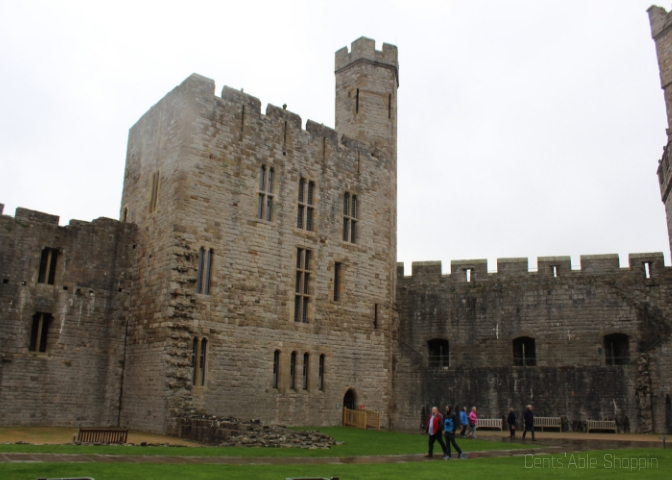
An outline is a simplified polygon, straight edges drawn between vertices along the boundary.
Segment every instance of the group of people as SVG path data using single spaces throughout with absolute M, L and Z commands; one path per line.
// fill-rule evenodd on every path
M 455 405 L 455 412 L 449 404 L 443 417 L 436 406 L 432 408 L 431 416 L 426 423 L 426 432 L 429 436 L 428 445 L 429 451 L 426 457 L 429 458 L 433 457 L 433 450 L 435 442 L 438 441 L 443 451 L 443 459 L 447 460 L 452 458 L 451 444 L 458 453 L 458 458 L 463 458 L 464 454 L 456 442 L 455 438 L 458 430 L 461 425 L 460 437 L 465 438 L 468 426 L 470 430 L 468 434 L 475 438 L 475 433 L 478 421 L 476 407 L 472 408 L 471 412 L 467 415 L 467 406 L 460 411 L 459 406 Z M 445 435 L 445 444 L 443 439 Z
M 437 440 L 443 451 L 443 460 L 452 459 L 451 444 L 458 453 L 458 458 L 463 458 L 464 454 L 456 442 L 457 431 L 461 426 L 460 437 L 470 436 L 476 439 L 476 430 L 478 425 L 477 408 L 472 406 L 471 412 L 467 415 L 467 407 L 463 407 L 461 411 L 456 404 L 454 412 L 449 404 L 443 416 L 439 413 L 438 407 L 432 407 L 431 414 L 425 425 L 425 430 L 429 437 L 428 442 L 428 454 L 424 456 L 432 459 L 434 446 Z M 524 430 L 522 438 L 525 439 L 527 432 L 531 433 L 533 442 L 535 440 L 533 407 L 528 405 L 523 416 L 524 424 Z M 510 439 L 515 439 L 516 425 L 516 415 L 511 407 L 507 419 L 510 432 Z
M 534 420 L 533 408 L 531 405 L 527 405 L 526 410 L 523 415 L 524 425 L 524 431 L 522 437 L 524 440 L 528 431 L 531 433 L 532 440 L 535 441 Z M 510 439 L 515 439 L 516 423 L 516 415 L 511 407 L 507 419 L 507 423 L 509 424 L 510 434 Z

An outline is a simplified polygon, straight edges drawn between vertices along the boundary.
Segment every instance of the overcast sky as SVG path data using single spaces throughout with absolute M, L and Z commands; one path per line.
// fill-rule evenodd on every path
M 348 1 L 133 1 L 97 2 L 0 0 L 0 201 L 9 215 L 19 206 L 60 215 L 62 226 L 72 219 L 118 218 L 128 130 L 140 116 L 193 71 L 215 80 L 218 94 L 223 85 L 244 89 L 266 104 L 283 105 L 307 119 L 334 126 L 334 52 L 362 35 L 399 47 L 400 73 L 398 136 L 398 257 L 409 273 L 411 261 L 442 260 L 445 274 L 451 259 L 488 258 L 490 271 L 496 269 L 496 257 L 529 257 L 533 269 L 537 256 L 570 255 L 576 269 L 581 254 L 620 253 L 622 266 L 627 266 L 627 253 L 662 251 L 670 261 L 664 210 L 657 184 L 656 167 L 666 140 L 665 108 L 647 12 L 651 0 Z

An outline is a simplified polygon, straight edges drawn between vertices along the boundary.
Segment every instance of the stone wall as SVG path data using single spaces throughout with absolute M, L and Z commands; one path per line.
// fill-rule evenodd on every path
M 483 418 L 501 418 L 512 406 L 520 414 L 526 404 L 533 403 L 539 416 L 567 416 L 571 425 L 589 419 L 615 419 L 624 427 L 637 431 L 663 430 L 665 422 L 665 398 L 672 390 L 672 379 L 669 372 L 670 354 L 672 268 L 664 267 L 662 254 L 630 255 L 630 268 L 619 268 L 618 256 L 581 256 L 581 270 L 570 270 L 569 257 L 547 257 L 538 259 L 539 272 L 528 272 L 527 259 L 498 259 L 498 273 L 488 273 L 486 260 L 451 262 L 451 275 L 442 275 L 440 262 L 413 263 L 413 276 L 404 277 L 403 265 L 399 269 L 397 300 L 400 318 L 398 359 L 395 370 L 395 417 L 398 427 L 418 427 L 422 407 L 452 403 L 478 407 Z M 604 336 L 615 333 L 629 336 L 629 360 L 623 365 L 608 365 Z M 535 338 L 536 366 L 514 366 L 513 340 L 520 337 Z M 428 340 L 443 339 L 449 342 L 448 366 L 430 366 Z M 646 354 L 648 364 L 642 369 L 639 354 Z M 646 278 L 644 262 L 650 265 L 650 278 Z M 471 269 L 471 281 L 467 282 L 466 269 Z
M 0 425 L 62 425 L 73 426 L 116 425 L 118 421 L 121 378 L 124 367 L 124 338 L 134 280 L 133 272 L 136 226 L 101 217 L 91 223 L 74 220 L 66 227 L 58 227 L 59 217 L 18 207 L 15 216 L 0 216 L 0 404 Z M 30 351 L 33 317 L 38 312 L 51 315 L 44 352 Z M 43 284 L 39 282 L 42 251 L 45 247 L 52 248 L 56 259 L 52 285 L 46 277 Z
M 390 365 L 396 325 L 394 312 L 396 245 L 396 114 L 363 101 L 339 112 L 357 117 L 352 123 L 376 121 L 375 139 L 360 134 L 356 140 L 309 120 L 304 129 L 299 115 L 270 104 L 263 115 L 259 99 L 225 86 L 217 97 L 213 81 L 194 74 L 152 108 L 130 131 L 126 172 L 121 214 L 139 225 L 138 289 L 128 347 L 129 366 L 124 387 L 122 422 L 140 429 L 175 432 L 177 419 L 191 412 L 261 418 L 265 421 L 298 425 L 339 424 L 345 394 L 350 388 L 356 392 L 356 403 L 385 413 L 391 398 Z M 380 98 L 396 94 L 396 78 L 388 68 L 369 65 L 364 73 L 347 68 L 337 75 L 337 87 L 357 77 L 370 93 L 384 88 L 390 90 Z M 296 269 L 298 249 L 311 250 L 312 258 L 307 290 L 310 300 L 306 322 L 295 320 Z M 314 183 L 313 229 L 297 228 L 300 179 Z M 357 197 L 357 241 L 343 241 L 343 208 L 345 192 Z M 270 220 L 258 217 L 260 185 L 261 168 L 274 171 Z M 205 382 L 194 381 L 193 339 L 207 340 Z M 200 250 L 213 253 L 208 292 L 197 293 L 199 272 L 203 278 L 208 267 L 199 268 Z M 335 263 L 342 265 L 338 300 L 334 300 Z M 296 352 L 296 386 L 289 386 L 291 353 Z M 325 357 L 324 388 L 319 390 L 318 367 L 320 355 Z M 273 385 L 274 351 L 280 351 L 277 388 Z M 301 385 L 305 353 L 309 359 L 307 389 Z M 160 177 L 156 209 L 152 205 L 156 172 Z M 396 48 L 386 45 L 384 54 L 396 63 Z M 361 39 L 352 44 L 354 53 L 362 42 L 368 46 L 373 41 Z

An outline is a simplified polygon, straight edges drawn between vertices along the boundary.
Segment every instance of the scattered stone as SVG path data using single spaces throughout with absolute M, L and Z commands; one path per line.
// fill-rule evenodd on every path
M 178 421 L 180 436 L 203 444 L 226 446 L 267 447 L 286 448 L 327 449 L 338 443 L 333 438 L 318 431 L 303 431 L 291 430 L 281 425 L 263 425 L 259 419 L 242 421 L 233 416 L 225 417 L 220 417 L 208 415 L 193 415 L 184 417 Z

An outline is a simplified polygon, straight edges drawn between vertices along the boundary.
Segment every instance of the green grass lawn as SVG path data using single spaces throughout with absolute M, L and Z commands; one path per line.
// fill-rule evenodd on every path
M 183 447 L 179 448 L 165 447 L 88 446 L 66 445 L 0 445 L 0 452 L 11 452 L 81 454 L 172 455 L 211 456 L 276 457 L 339 457 L 381 455 L 393 455 L 427 453 L 427 436 L 416 434 L 367 430 L 339 427 L 321 427 L 317 429 L 344 443 L 325 450 L 237 447 Z M 529 448 L 530 445 L 473 439 L 459 439 L 458 443 L 464 451 L 476 451 L 523 448 Z M 435 443 L 435 453 L 440 451 L 440 446 Z
M 184 479 L 197 480 L 222 479 L 248 480 L 283 479 L 290 477 L 312 476 L 337 477 L 341 480 L 384 480 L 392 479 L 435 480 L 439 478 L 481 479 L 492 478 L 499 480 L 512 480 L 540 478 L 599 479 L 610 479 L 616 476 L 637 479 L 668 479 L 672 470 L 672 450 L 654 449 L 631 449 L 589 452 L 587 457 L 595 459 L 595 468 L 581 468 L 577 460 L 576 466 L 569 465 L 570 458 L 563 455 L 541 456 L 547 459 L 547 468 L 526 468 L 534 465 L 533 458 L 524 456 L 444 461 L 435 460 L 422 462 L 366 465 L 255 465 L 249 466 L 189 465 L 118 464 L 92 463 L 52 464 L 46 463 L 14 464 L 0 463 L 0 479 L 33 480 L 39 477 L 89 476 L 99 480 L 143 479 L 180 480 Z M 624 458 L 643 458 L 649 467 L 641 470 L 617 469 L 613 456 L 608 461 L 604 455 L 617 456 L 623 462 Z M 555 469 L 550 466 L 551 457 L 555 457 Z M 657 464 L 651 464 L 655 457 Z M 607 468 L 610 460 L 612 468 Z

